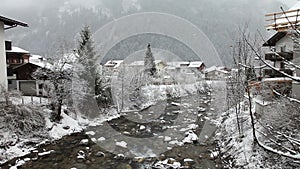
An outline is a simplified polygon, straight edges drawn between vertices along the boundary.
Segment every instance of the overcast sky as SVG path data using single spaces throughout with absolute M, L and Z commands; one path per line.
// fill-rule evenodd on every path
M 44 6 L 50 3 L 55 3 L 55 0 L 50 0 L 52 1 L 46 0 L 10 0 L 1 0 L 1 5 L 0 9 L 10 8 L 11 9 L 23 8 L 35 6 Z M 84 0 L 86 1 L 80 0 L 72 0 L 69 2 L 76 3 L 89 4 L 93 3 L 97 3 L 97 0 Z M 298 1 L 296 0 L 277 0 L 289 6 L 290 7 Z
M 289 6 L 290 7 L 294 5 L 297 1 L 298 0 L 277 0 Z

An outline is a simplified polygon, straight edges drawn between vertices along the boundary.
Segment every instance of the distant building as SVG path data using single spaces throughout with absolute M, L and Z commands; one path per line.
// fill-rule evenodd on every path
M 29 26 L 25 23 L 14 20 L 3 16 L 0 16 L 0 85 L 4 87 L 4 90 L 7 90 L 8 87 L 7 82 L 7 68 L 6 64 L 7 60 L 6 61 L 5 43 L 5 36 L 4 34 L 5 30 L 18 26 L 28 27 Z
M 230 71 L 226 68 L 222 66 L 221 67 L 213 66 L 211 67 L 210 67 L 206 69 L 205 70 L 205 79 L 208 80 L 224 80 L 230 75 Z
M 102 74 L 105 76 L 111 76 L 113 73 L 118 71 L 118 67 L 119 69 L 120 67 L 123 63 L 125 61 L 121 60 L 110 60 L 106 62 L 102 67 Z

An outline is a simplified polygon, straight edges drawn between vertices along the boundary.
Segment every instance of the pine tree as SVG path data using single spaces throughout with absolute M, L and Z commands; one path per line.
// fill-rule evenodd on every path
M 151 51 L 151 47 L 150 43 L 149 43 L 146 50 L 145 54 L 144 63 L 144 67 L 145 73 L 151 75 L 151 76 L 155 76 L 156 74 L 156 66 L 155 64 L 153 55 Z
M 80 38 L 78 42 L 79 43 L 77 51 L 77 68 L 79 68 L 78 72 L 77 70 L 79 80 L 80 79 L 86 81 L 88 93 L 91 94 L 95 93 L 94 92 L 95 82 L 96 71 L 97 69 L 95 64 L 96 58 L 96 54 L 93 43 L 92 36 L 89 26 L 84 26 L 80 33 Z

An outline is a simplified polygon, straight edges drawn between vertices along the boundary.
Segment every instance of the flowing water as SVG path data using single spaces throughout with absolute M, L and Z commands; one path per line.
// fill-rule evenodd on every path
M 1 168 L 8 168 L 16 163 L 17 160 L 23 160 L 27 162 L 18 168 L 47 169 L 69 169 L 73 168 L 80 169 L 132 169 L 155 168 L 154 164 L 165 159 L 169 159 L 169 163 L 179 162 L 182 168 L 221 168 L 221 162 L 217 155 L 212 157 L 213 152 L 217 152 L 217 147 L 213 138 L 216 127 L 210 123 L 210 119 L 214 117 L 215 108 L 211 107 L 210 101 L 211 99 L 209 95 L 202 95 L 200 96 L 187 97 L 179 100 L 175 99 L 159 103 L 141 112 L 135 113 L 130 115 L 124 114 L 119 118 L 110 121 L 106 124 L 111 126 L 112 131 L 108 130 L 103 131 L 103 126 L 88 127 L 86 131 L 66 136 L 54 142 L 49 142 L 39 146 L 36 150 L 23 157 L 13 159 L 2 165 Z M 179 143 L 186 137 L 186 133 L 191 130 L 199 136 L 198 141 L 179 145 L 174 143 Z M 116 146 L 117 142 L 123 141 L 123 144 Z M 190 124 L 198 126 L 189 129 Z M 149 119 L 146 122 L 141 120 L 145 118 Z M 163 113 L 156 114 L 162 109 Z M 167 132 L 167 136 L 162 134 Z M 172 145 L 170 141 L 175 141 Z

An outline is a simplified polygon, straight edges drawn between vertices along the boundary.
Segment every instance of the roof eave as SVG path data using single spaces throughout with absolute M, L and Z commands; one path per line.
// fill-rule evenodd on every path
M 0 16 L 0 22 L 1 20 L 4 24 L 5 25 L 10 26 L 7 28 L 10 28 L 18 26 L 28 27 L 28 24 L 23 22 L 22 22 L 12 19 L 2 16 Z

